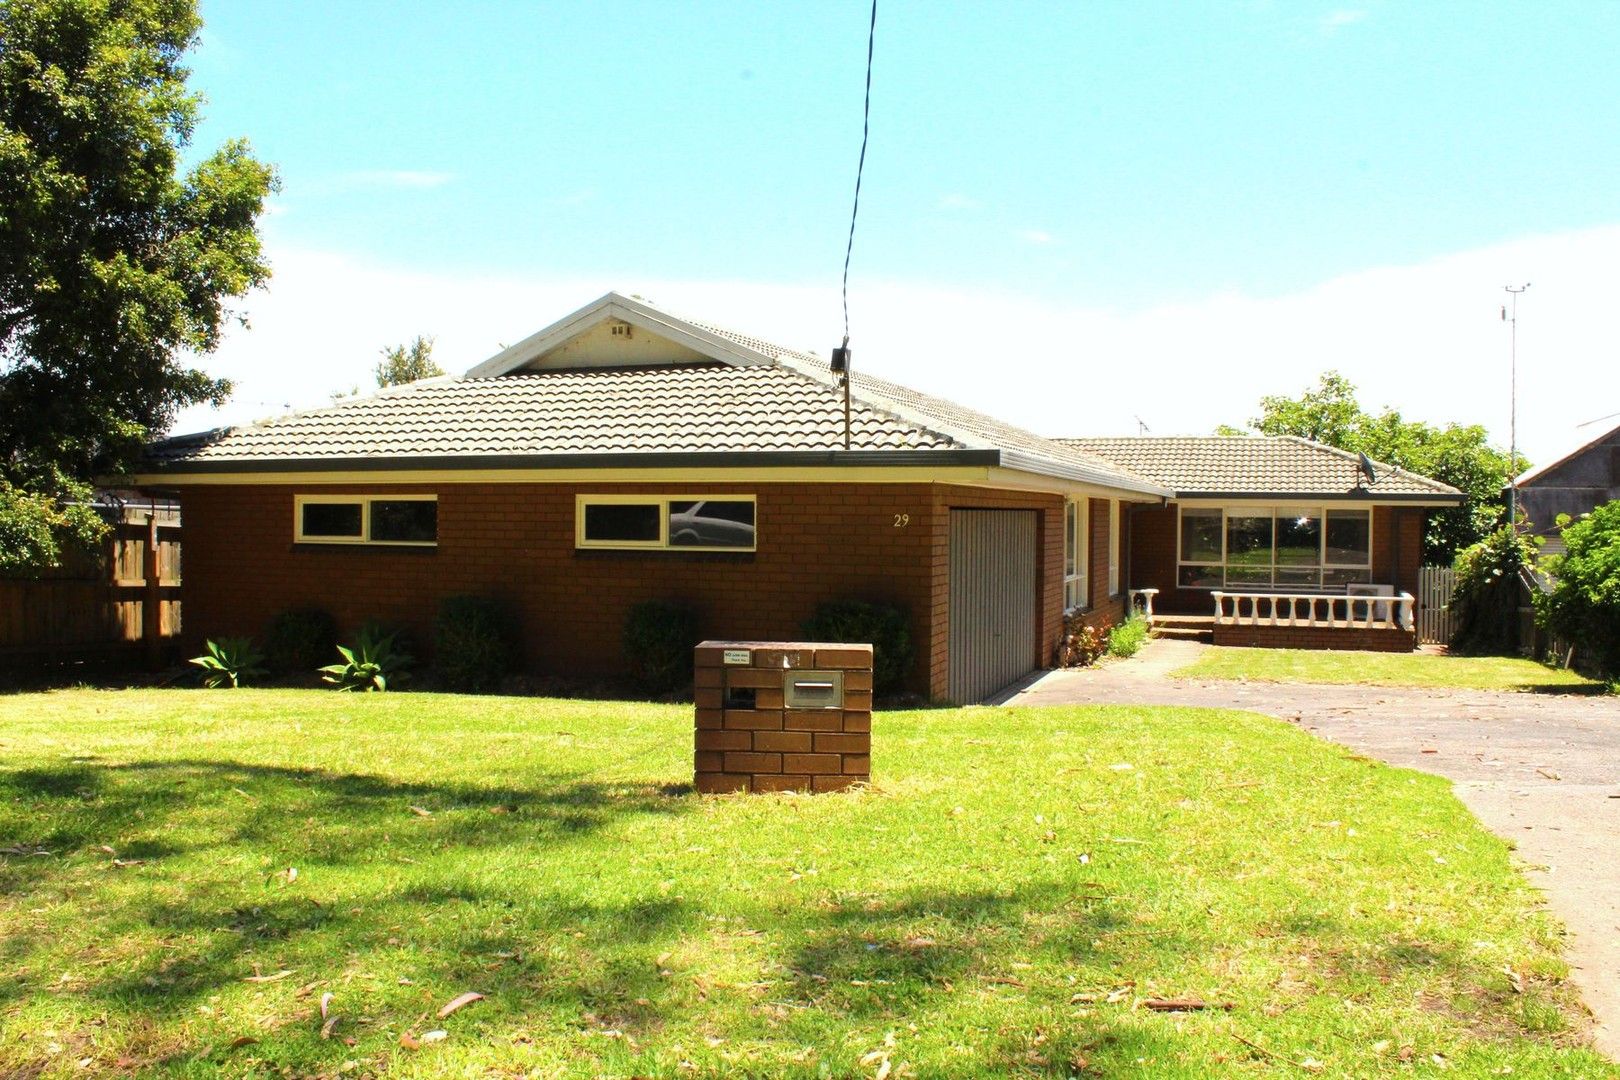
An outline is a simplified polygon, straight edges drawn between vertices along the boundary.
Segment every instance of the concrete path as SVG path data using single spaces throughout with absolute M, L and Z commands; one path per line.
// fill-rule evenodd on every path
M 1620 1059 L 1620 697 L 1184 680 L 1168 678 L 1169 673 L 1195 661 L 1206 645 L 1163 639 L 1150 642 L 1136 658 L 1095 668 L 1048 672 L 1006 700 L 1008 705 L 1157 704 L 1244 709 L 1279 717 L 1370 756 L 1452 779 L 1457 795 L 1488 828 L 1514 843 L 1532 881 L 1545 890 L 1551 908 L 1571 931 L 1567 952 L 1574 980 L 1595 1016 L 1594 1044 L 1611 1057 Z

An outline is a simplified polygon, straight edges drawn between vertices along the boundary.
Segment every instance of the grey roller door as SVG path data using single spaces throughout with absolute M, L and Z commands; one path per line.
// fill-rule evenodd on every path
M 960 704 L 980 701 L 1031 671 L 1037 664 L 1036 511 L 955 510 L 950 510 L 949 585 L 949 697 Z

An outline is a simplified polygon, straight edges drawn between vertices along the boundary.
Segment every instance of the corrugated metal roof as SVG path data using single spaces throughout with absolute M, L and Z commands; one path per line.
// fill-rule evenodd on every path
M 1062 443 L 1096 454 L 1117 465 L 1174 489 L 1179 495 L 1317 495 L 1345 497 L 1432 497 L 1447 502 L 1460 500 L 1461 492 L 1443 483 L 1381 462 L 1374 462 L 1375 483 L 1368 485 L 1360 472 L 1357 455 L 1302 438 L 1290 436 L 1174 437 L 1063 438 Z

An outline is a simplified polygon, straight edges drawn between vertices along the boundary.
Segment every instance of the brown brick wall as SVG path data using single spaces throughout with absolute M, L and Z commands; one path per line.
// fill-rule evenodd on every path
M 262 633 L 271 616 L 294 607 L 319 607 L 331 612 L 345 631 L 371 618 L 406 626 L 426 659 L 436 605 L 447 596 L 467 593 L 500 595 L 514 602 L 522 617 L 526 670 L 596 677 L 622 673 L 622 624 L 630 606 L 646 599 L 680 599 L 696 607 L 704 637 L 779 641 L 802 636 L 801 623 L 822 600 L 856 597 L 896 604 L 911 616 L 916 658 L 907 688 L 939 698 L 946 694 L 948 653 L 948 512 L 951 506 L 1037 510 L 1039 649 L 1031 666 L 1049 665 L 1062 624 L 1062 499 L 1054 495 L 923 484 L 706 484 L 697 485 L 570 485 L 500 484 L 293 486 L 202 486 L 185 490 L 182 500 L 187 528 L 183 593 L 187 648 L 199 648 L 203 638 Z M 573 544 L 576 493 L 676 494 L 700 489 L 702 494 L 751 493 L 758 499 L 759 549 L 753 553 L 578 551 Z M 294 494 L 313 491 L 354 494 L 437 493 L 439 501 L 439 543 L 434 549 L 292 544 Z
M 1347 628 L 1343 629 L 1273 626 L 1229 626 L 1217 625 L 1214 630 L 1214 644 L 1218 646 L 1395 652 L 1411 652 L 1417 647 L 1415 631 L 1392 629 Z
M 623 671 L 621 640 L 625 615 L 632 604 L 649 599 L 678 599 L 694 605 L 705 637 L 796 640 L 803 620 L 824 600 L 855 596 L 895 604 L 910 614 L 918 650 L 911 687 L 929 689 L 937 500 L 931 485 L 705 485 L 491 485 L 294 487 L 288 486 L 210 486 L 187 489 L 182 497 L 187 528 L 183 593 L 188 647 L 206 638 L 234 634 L 260 635 L 273 614 L 309 605 L 329 610 L 345 630 L 374 617 L 405 625 L 426 654 L 437 604 L 445 596 L 467 593 L 494 594 L 513 600 L 522 615 L 525 667 L 534 672 L 610 676 Z M 757 496 L 760 534 L 756 553 L 696 553 L 575 550 L 576 493 L 674 493 L 700 489 L 703 494 L 747 493 Z M 436 549 L 293 545 L 293 495 L 313 490 L 363 494 L 395 492 L 438 493 L 439 541 Z M 895 514 L 910 514 L 908 526 L 896 528 Z

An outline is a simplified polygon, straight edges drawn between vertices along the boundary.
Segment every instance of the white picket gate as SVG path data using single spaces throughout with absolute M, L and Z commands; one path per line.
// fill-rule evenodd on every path
M 1417 622 L 1419 641 L 1425 643 L 1448 644 L 1455 627 L 1455 621 L 1450 606 L 1455 587 L 1455 571 L 1449 566 L 1424 566 L 1420 568 L 1417 602 Z

